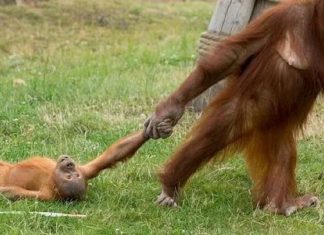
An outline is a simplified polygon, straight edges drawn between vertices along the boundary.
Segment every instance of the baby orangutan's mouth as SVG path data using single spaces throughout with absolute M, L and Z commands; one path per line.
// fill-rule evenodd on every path
M 57 161 L 58 165 L 59 165 L 64 168 L 67 169 L 71 170 L 75 169 L 75 165 L 74 161 L 70 157 L 66 155 L 63 155 L 59 157 Z
M 71 160 L 70 156 L 66 155 L 61 155 L 57 160 L 57 162 L 62 162 L 66 160 Z
M 75 167 L 75 165 L 73 161 L 70 161 L 66 162 L 65 166 L 69 169 L 74 169 Z
M 57 162 L 60 163 L 61 163 L 68 160 L 72 161 L 72 159 L 67 155 L 62 155 L 58 158 Z

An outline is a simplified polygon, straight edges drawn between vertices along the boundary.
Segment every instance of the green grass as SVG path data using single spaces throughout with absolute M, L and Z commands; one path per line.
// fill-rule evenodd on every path
M 139 1 L 129 0 L 61 1 L 41 1 L 38 8 L 23 8 L 14 6 L 0 7 L 0 128 L 1 160 L 15 162 L 33 155 L 57 156 L 66 153 L 74 157 L 78 162 L 85 162 L 98 154 L 113 142 L 131 132 L 140 129 L 145 118 L 159 101 L 173 90 L 185 77 L 192 68 L 196 52 L 196 42 L 201 32 L 205 30 L 213 9 L 214 1 Z M 181 208 L 174 210 L 155 206 L 154 201 L 161 188 L 155 174 L 185 135 L 195 117 L 187 114 L 173 136 L 166 140 L 150 141 L 130 161 L 104 173 L 90 183 L 86 200 L 76 203 L 21 201 L 11 202 L 0 196 L 0 210 L 47 211 L 87 214 L 87 219 L 57 218 L 48 218 L 36 215 L 0 215 L 0 234 L 296 234 L 324 234 L 323 206 L 304 210 L 288 218 L 253 210 L 249 189 L 251 184 L 242 159 L 237 157 L 221 165 L 208 165 L 192 178 L 182 195 Z M 301 141 L 299 147 L 298 183 L 300 192 L 313 191 L 323 198 L 324 194 L 323 181 L 317 179 L 323 168 L 324 159 L 323 106 L 318 105 L 312 124 L 314 131 Z M 23 79 L 27 86 L 13 86 L 14 79 Z

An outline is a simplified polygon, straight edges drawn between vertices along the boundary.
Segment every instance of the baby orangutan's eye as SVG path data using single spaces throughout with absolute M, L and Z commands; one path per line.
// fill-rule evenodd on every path
M 71 175 L 67 175 L 66 177 L 67 179 L 71 179 L 73 177 Z

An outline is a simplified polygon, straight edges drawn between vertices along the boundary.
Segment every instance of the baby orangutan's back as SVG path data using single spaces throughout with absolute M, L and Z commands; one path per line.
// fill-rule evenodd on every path
M 51 159 L 43 157 L 33 157 L 23 161 L 16 164 L 12 164 L 10 169 L 7 175 L 7 185 L 14 186 L 19 186 L 31 190 L 39 190 L 46 185 L 50 184 L 52 172 L 53 172 L 56 166 L 56 162 Z
M 8 175 L 9 172 L 13 165 L 6 162 L 0 161 L 0 187 L 5 185 L 7 181 Z
M 54 196 L 52 191 L 53 185 L 51 177 L 52 173 L 56 166 L 56 162 L 48 158 L 40 157 L 33 157 L 24 161 L 23 161 L 16 164 L 12 164 L 4 162 L 0 162 L 0 192 L 5 196 L 10 199 L 19 199 L 20 197 L 29 198 L 37 198 L 46 200 L 48 198 Z

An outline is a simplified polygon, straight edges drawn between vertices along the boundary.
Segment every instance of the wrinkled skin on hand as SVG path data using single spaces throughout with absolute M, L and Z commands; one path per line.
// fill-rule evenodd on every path
M 159 104 L 156 109 L 154 113 L 146 120 L 144 124 L 145 130 L 145 137 L 155 139 L 163 138 L 163 139 L 167 138 L 171 135 L 173 131 L 173 127 L 177 124 L 179 120 L 182 116 L 185 110 L 185 105 L 171 100 L 172 99 L 167 99 L 167 100 Z

